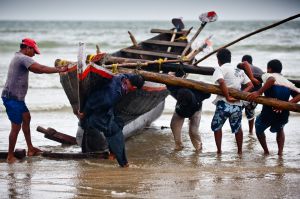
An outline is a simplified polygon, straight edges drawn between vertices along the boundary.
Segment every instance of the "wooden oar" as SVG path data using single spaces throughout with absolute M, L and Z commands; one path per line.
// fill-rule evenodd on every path
M 172 76 L 163 74 L 155 73 L 139 70 L 134 70 L 122 69 L 124 70 L 119 70 L 120 72 L 129 73 L 135 73 L 139 74 L 143 76 L 145 80 L 155 82 L 161 83 L 174 86 L 179 86 L 197 90 L 209 93 L 215 94 L 222 95 L 222 93 L 219 87 L 215 85 L 193 80 L 187 79 L 179 78 Z M 288 102 L 266 97 L 261 96 L 253 100 L 257 103 L 265 105 L 274 107 L 279 109 L 292 111 L 300 113 L 300 105 L 298 104 Z M 237 99 L 244 100 L 245 100 L 249 93 L 247 92 L 238 91 L 238 90 L 231 88 L 229 88 L 229 92 L 230 96 L 232 96 Z
M 217 19 L 217 14 L 213 11 L 210 12 L 201 14 L 199 17 L 199 19 L 201 22 L 201 26 L 199 27 L 197 31 L 188 44 L 185 48 L 181 55 L 184 56 L 185 56 L 187 52 L 190 48 L 192 44 L 197 37 L 203 29 L 207 23 L 216 21 Z
M 300 14 L 296 14 L 298 15 L 295 15 L 280 21 L 265 27 L 252 32 L 241 37 L 219 48 L 208 54 L 199 60 L 194 63 L 194 65 L 196 65 L 206 59 L 220 50 L 220 49 L 229 47 L 230 46 L 236 43 L 253 35 L 269 29 L 277 26 L 284 23 L 297 18 L 300 17 Z
M 138 48 L 138 45 L 136 40 L 132 33 L 129 31 L 128 32 L 128 33 L 132 42 L 133 46 L 137 48 Z

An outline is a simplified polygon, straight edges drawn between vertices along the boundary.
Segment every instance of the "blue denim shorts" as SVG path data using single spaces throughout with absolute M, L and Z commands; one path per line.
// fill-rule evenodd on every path
M 13 99 L 9 99 L 5 97 L 2 97 L 3 103 L 6 109 L 6 112 L 10 121 L 16 124 L 20 124 L 22 123 L 22 119 L 23 113 L 28 112 L 30 112 L 29 111 L 24 101 L 20 101 Z
M 266 129 L 270 127 L 270 131 L 274 133 L 276 133 L 280 131 L 280 130 L 284 128 L 285 124 L 289 123 L 288 122 L 288 118 L 289 114 L 286 114 L 279 120 L 272 119 L 272 117 L 268 118 L 264 115 L 261 114 L 256 117 L 255 125 L 256 133 L 259 134 L 263 134 Z
M 229 122 L 231 127 L 232 133 L 237 133 L 241 127 L 242 113 L 242 106 L 234 105 L 229 104 L 223 101 L 218 101 L 216 106 L 216 110 L 214 116 L 212 120 L 211 127 L 212 131 L 215 131 L 213 132 L 220 130 L 223 126 L 226 120 L 229 118 Z

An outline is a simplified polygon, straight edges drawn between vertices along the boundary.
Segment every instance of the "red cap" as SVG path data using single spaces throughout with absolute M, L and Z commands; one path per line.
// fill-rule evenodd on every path
M 32 39 L 28 38 L 24 38 L 22 41 L 22 45 L 23 44 L 30 47 L 34 48 L 36 54 L 40 54 L 40 50 L 39 50 L 37 45 L 35 41 Z

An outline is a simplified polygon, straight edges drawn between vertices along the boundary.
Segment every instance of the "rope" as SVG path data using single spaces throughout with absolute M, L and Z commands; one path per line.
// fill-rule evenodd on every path
M 137 70 L 141 70 L 142 64 L 142 62 L 141 61 L 137 61 L 136 64 L 137 64 L 136 67 Z
M 187 36 L 182 36 L 180 37 L 174 40 L 177 41 L 186 41 L 187 40 Z
M 157 60 L 156 60 L 158 64 L 159 69 L 159 73 L 162 69 L 161 68 L 161 66 L 164 61 L 165 60 L 161 58 Z
M 118 73 L 118 68 L 117 70 L 118 64 L 112 64 L 112 73 L 114 74 Z

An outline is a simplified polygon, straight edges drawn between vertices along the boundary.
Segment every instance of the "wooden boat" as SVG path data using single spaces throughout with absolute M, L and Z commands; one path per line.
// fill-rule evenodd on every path
M 167 30 L 159 29 L 152 29 L 150 33 L 159 34 L 137 44 L 131 34 L 133 45 L 110 54 L 106 54 L 102 59 L 93 62 L 89 62 L 91 55 L 88 55 L 86 60 L 87 66 L 84 70 L 81 77 L 82 83 L 82 99 L 83 103 L 86 98 L 92 90 L 96 89 L 106 83 L 107 79 L 102 76 L 107 76 L 114 75 L 112 71 L 102 67 L 101 64 L 110 64 L 132 62 L 140 62 L 151 61 L 161 59 L 177 59 L 186 47 L 188 43 L 186 37 L 189 33 L 191 29 L 178 31 L 174 29 Z M 125 138 L 127 138 L 133 135 L 138 131 L 149 125 L 161 115 L 164 108 L 165 99 L 169 93 L 165 85 L 157 83 L 146 81 L 142 89 L 134 91 L 123 97 L 121 101 L 116 106 L 117 114 L 122 118 L 125 123 L 123 131 Z M 55 63 L 56 66 L 60 66 L 68 64 L 68 72 L 60 74 L 60 81 L 72 107 L 74 113 L 76 113 L 80 105 L 78 98 L 77 62 L 70 62 L 57 59 Z M 190 50 L 189 46 L 188 53 Z

